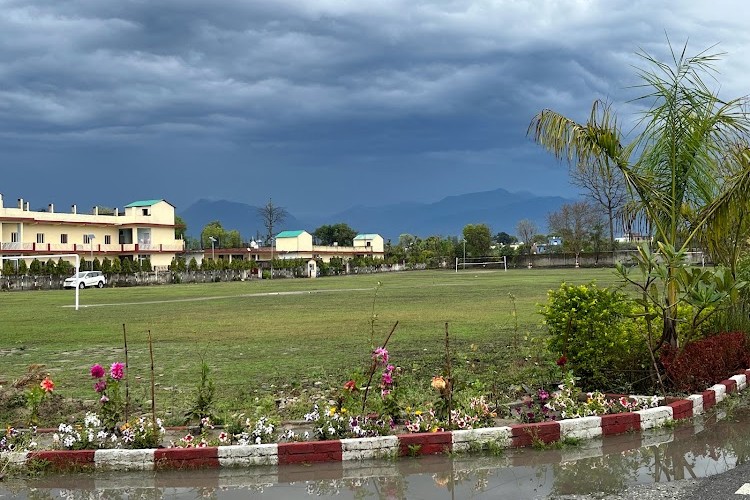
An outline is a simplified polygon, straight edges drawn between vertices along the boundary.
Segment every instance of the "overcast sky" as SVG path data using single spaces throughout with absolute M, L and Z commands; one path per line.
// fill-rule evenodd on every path
M 635 120 L 638 109 L 627 101 L 638 95 L 635 66 L 644 66 L 635 53 L 640 49 L 667 60 L 667 34 L 679 51 L 687 40 L 691 55 L 715 44 L 726 55 L 718 65 L 722 96 L 736 97 L 750 93 L 750 10 L 743 1 L 580 1 L 261 0 L 0 0 L 0 189 L 7 207 L 23 196 L 35 210 L 53 202 L 62 207 L 120 206 L 137 199 L 165 198 L 182 210 L 199 198 L 224 199 L 260 205 L 270 197 L 296 215 L 330 213 L 358 204 L 373 206 L 402 201 L 436 201 L 448 195 L 495 189 L 573 196 L 577 191 L 568 184 L 567 171 L 525 136 L 530 119 L 543 108 L 549 108 L 585 121 L 593 99 L 608 98 L 626 122 Z

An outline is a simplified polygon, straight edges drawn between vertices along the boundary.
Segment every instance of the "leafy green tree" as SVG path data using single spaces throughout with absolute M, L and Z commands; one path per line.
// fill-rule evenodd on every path
M 671 46 L 672 62 L 664 63 L 645 53 L 639 53 L 648 66 L 639 71 L 645 91 L 641 99 L 648 107 L 640 119 L 641 132 L 626 145 L 615 115 L 608 104 L 595 100 L 588 122 L 580 124 L 552 110 L 543 110 L 530 123 L 529 132 L 538 143 L 571 165 L 606 163 L 622 172 L 637 211 L 643 215 L 652 229 L 655 243 L 672 255 L 678 255 L 698 242 L 701 237 L 718 241 L 731 230 L 731 215 L 748 200 L 750 189 L 750 164 L 742 159 L 747 156 L 750 119 L 744 109 L 747 100 L 743 97 L 730 100 L 719 99 L 717 90 L 710 89 L 704 81 L 704 75 L 711 73 L 719 55 L 704 51 L 694 56 L 686 56 L 686 47 L 676 53 Z M 664 277 L 667 292 L 657 300 L 663 305 L 663 326 L 661 342 L 678 348 L 678 271 L 682 264 L 672 259 Z
M 150 258 L 145 258 L 147 259 L 143 259 L 140 263 L 141 271 L 144 272 L 152 272 L 152 266 L 150 260 Z
M 517 242 L 517 238 L 503 231 L 498 233 L 493 237 L 494 241 L 501 245 L 510 245 Z
M 313 234 L 314 238 L 322 245 L 326 245 L 331 246 L 335 243 L 342 246 L 351 246 L 354 238 L 358 233 L 346 223 L 337 223 L 339 224 L 327 225 L 323 225 L 317 228 Z
M 489 255 L 492 241 L 490 228 L 485 224 L 467 224 L 463 229 L 463 236 L 466 243 L 466 248 L 467 256 L 478 257 Z
M 99 257 L 96 257 L 93 262 L 93 270 L 99 271 L 103 270 L 101 268 L 101 263 L 98 258 Z
M 110 274 L 112 271 L 112 261 L 107 257 L 105 257 L 102 262 L 101 267 L 101 271 L 105 274 Z
M 89 269 L 89 265 L 85 258 L 85 257 L 82 256 L 80 259 L 79 264 L 79 271 L 88 271 Z
M 175 228 L 175 238 L 185 240 L 186 238 L 187 226 L 183 218 L 175 214 L 174 220 Z
M 28 267 L 25 260 L 21 259 L 18 263 L 18 274 L 21 275 L 26 275 L 28 271 Z
M 29 270 L 31 275 L 39 275 L 42 273 L 43 267 L 42 263 L 36 258 L 31 262 Z
M 198 270 L 200 268 L 199 267 L 195 258 L 196 257 L 192 257 L 189 263 L 188 268 L 189 271 L 194 272 Z
M 114 256 L 112 260 L 111 271 L 112 274 L 118 274 L 122 273 L 122 264 L 121 260 L 118 256 Z
M 223 239 L 222 248 L 238 248 L 242 247 L 242 243 L 241 236 L 238 230 L 230 230 L 225 233 Z
M 56 266 L 57 274 L 61 276 L 70 276 L 74 274 L 75 270 L 75 266 L 70 262 L 61 258 L 58 261 Z
M 16 274 L 16 267 L 14 262 L 9 260 L 4 260 L 3 263 L 2 271 L 4 275 L 8 276 L 12 276 Z
M 121 273 L 124 274 L 130 274 L 134 272 L 133 260 L 128 258 L 123 258 L 121 261 Z
M 221 224 L 217 219 L 206 224 L 201 232 L 201 244 L 204 249 L 220 248 L 225 234 L 225 231 Z M 216 241 L 212 243 L 211 238 L 212 236 Z
M 45 274 L 47 274 L 53 276 L 57 275 L 57 267 L 55 264 L 54 260 L 50 258 L 46 263 L 45 266 L 44 270 Z

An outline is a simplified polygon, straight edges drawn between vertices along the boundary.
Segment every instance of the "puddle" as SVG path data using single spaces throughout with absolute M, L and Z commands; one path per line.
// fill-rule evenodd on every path
M 743 408 L 722 419 L 722 414 L 701 418 L 673 428 L 592 440 L 559 450 L 508 449 L 500 456 L 476 455 L 436 456 L 390 461 L 352 462 L 242 469 L 50 475 L 34 479 L 10 479 L 0 483 L 0 497 L 28 499 L 83 498 L 131 499 L 138 498 L 166 498 L 185 499 L 216 498 L 227 499 L 255 497 L 274 499 L 307 498 L 339 498 L 418 499 L 451 498 L 532 499 L 574 494 L 615 493 L 630 485 L 706 477 L 723 472 L 750 459 L 750 434 L 741 430 L 750 424 L 750 409 Z

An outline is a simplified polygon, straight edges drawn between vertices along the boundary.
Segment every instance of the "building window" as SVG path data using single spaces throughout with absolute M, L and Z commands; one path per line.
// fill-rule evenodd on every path
M 91 239 L 89 236 L 89 234 L 84 234 L 83 237 L 83 242 L 84 244 L 88 244 L 91 243 Z
M 104 242 L 106 245 L 110 245 L 111 243 L 111 235 L 105 235 L 104 238 Z
M 60 237 L 60 243 L 63 244 L 67 244 L 68 242 L 68 235 L 66 234 L 61 234 Z
M 19 241 L 19 233 L 17 232 L 12 232 L 11 235 L 11 242 L 14 243 L 18 243 Z
M 43 244 L 44 242 L 44 233 L 37 233 L 36 236 L 36 243 L 39 244 Z
M 149 208 L 143 208 L 142 211 L 142 215 L 146 216 L 150 216 L 150 212 Z
M 369 241 L 366 242 L 366 247 L 370 247 L 371 246 L 371 242 Z

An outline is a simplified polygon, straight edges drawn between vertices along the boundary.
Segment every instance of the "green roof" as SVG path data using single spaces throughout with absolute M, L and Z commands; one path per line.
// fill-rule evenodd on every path
M 299 236 L 306 231 L 302 230 L 294 230 L 292 231 L 283 231 L 279 233 L 276 237 L 277 239 L 280 238 L 295 238 Z
M 145 200 L 135 201 L 127 205 L 125 205 L 125 208 L 140 207 L 146 207 L 154 205 L 165 200 L 158 199 L 156 200 Z
M 362 233 L 364 234 L 359 234 L 354 237 L 354 240 L 365 239 L 373 239 L 379 236 L 378 234 L 372 233 Z

